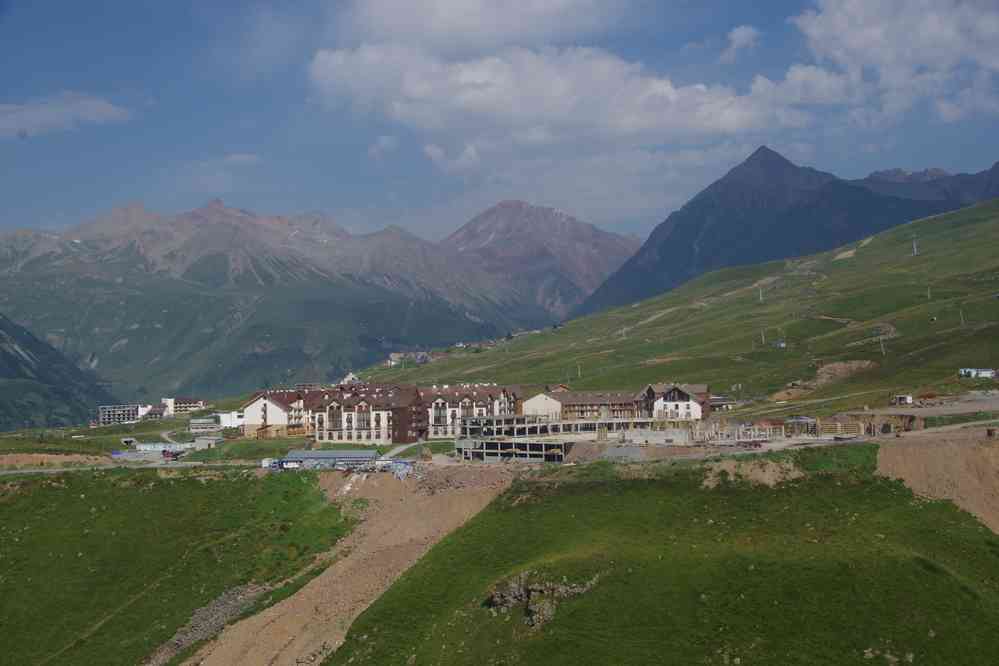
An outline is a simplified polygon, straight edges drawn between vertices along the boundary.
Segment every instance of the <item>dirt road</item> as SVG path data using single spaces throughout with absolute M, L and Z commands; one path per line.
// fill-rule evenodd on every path
M 320 481 L 328 495 L 348 507 L 366 504 L 360 525 L 336 547 L 337 561 L 295 595 L 261 613 L 231 626 L 186 663 L 210 666 L 238 664 L 242 666 L 317 663 L 341 644 L 352 621 L 433 545 L 476 514 L 509 485 L 513 474 L 502 466 L 455 466 L 444 468 L 421 466 L 418 475 L 401 481 L 386 473 L 344 476 L 338 473 L 323 474 Z

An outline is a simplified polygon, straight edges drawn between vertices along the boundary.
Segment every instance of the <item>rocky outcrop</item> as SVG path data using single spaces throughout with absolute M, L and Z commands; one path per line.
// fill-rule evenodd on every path
M 601 573 L 582 583 L 570 583 L 564 578 L 559 582 L 546 580 L 538 572 L 526 571 L 495 585 L 485 604 L 495 613 L 509 613 L 515 608 L 524 606 L 524 623 L 533 628 L 539 628 L 554 618 L 559 601 L 579 596 L 586 593 L 596 585 L 600 578 Z

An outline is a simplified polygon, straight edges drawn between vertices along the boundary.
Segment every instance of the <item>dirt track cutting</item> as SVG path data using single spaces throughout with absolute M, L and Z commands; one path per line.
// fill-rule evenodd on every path
M 362 520 L 353 533 L 336 546 L 336 562 L 296 594 L 261 613 L 231 625 L 187 663 L 208 665 L 289 665 L 319 662 L 341 644 L 351 623 L 405 571 L 442 538 L 474 516 L 509 485 L 514 474 L 500 466 L 457 466 L 437 468 L 426 466 L 417 476 L 401 481 L 388 474 L 353 475 L 346 477 L 336 472 L 321 475 L 321 485 L 331 498 L 349 508 L 357 500 L 367 500 L 367 507 L 362 510 Z

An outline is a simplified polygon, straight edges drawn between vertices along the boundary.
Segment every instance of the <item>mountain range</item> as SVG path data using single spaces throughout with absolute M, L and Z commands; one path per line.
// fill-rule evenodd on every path
M 959 367 L 999 368 L 999 216 L 998 199 L 902 225 L 816 255 L 716 270 L 648 300 L 570 321 L 561 327 L 519 337 L 479 353 L 458 352 L 422 366 L 372 368 L 363 375 L 372 381 L 429 384 L 487 381 L 539 386 L 567 383 L 574 389 L 633 389 L 664 380 L 710 384 L 712 392 L 740 399 L 764 399 L 758 408 L 779 410 L 780 415 L 828 413 L 883 404 L 895 393 L 958 393 L 970 387 L 957 378 Z M 911 253 L 913 235 L 920 239 L 920 253 Z M 764 398 L 790 401 L 786 408 Z
M 583 315 L 645 299 L 676 287 L 704 273 L 724 267 L 751 264 L 809 254 L 840 246 L 911 220 L 948 211 L 999 196 L 999 163 L 982 173 L 950 175 L 938 169 L 914 173 L 897 170 L 877 172 L 864 179 L 846 181 L 831 174 L 794 164 L 768 147 L 761 147 L 743 162 L 694 197 L 655 228 L 638 252 L 632 257 L 574 311 L 574 315 Z
M 70 425 L 86 421 L 92 415 L 94 406 L 114 399 L 97 382 L 93 375 L 83 371 L 52 347 L 0 313 L 0 431 L 26 427 L 44 427 Z
M 560 320 L 639 247 L 637 240 L 604 232 L 553 209 L 535 207 L 522 202 L 505 202 L 484 213 L 441 243 L 426 241 L 396 226 L 366 234 L 352 234 L 324 214 L 266 216 L 227 206 L 217 199 L 196 210 L 167 217 L 133 204 L 61 233 L 21 231 L 0 235 L 0 308 L 84 367 L 111 381 L 114 394 L 126 399 L 154 399 L 177 392 L 220 395 L 291 381 L 331 381 L 394 350 L 446 345 L 462 340 L 495 337 L 519 328 L 543 326 Z

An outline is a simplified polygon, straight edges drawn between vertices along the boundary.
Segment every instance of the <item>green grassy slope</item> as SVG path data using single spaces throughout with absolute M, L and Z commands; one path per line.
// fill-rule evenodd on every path
M 157 401 L 164 395 L 226 396 L 284 383 L 332 381 L 343 376 L 348 369 L 363 366 L 399 347 L 443 345 L 458 339 L 497 335 L 502 329 L 494 324 L 474 322 L 459 309 L 432 295 L 416 300 L 359 280 L 340 278 L 266 286 L 215 288 L 163 276 L 152 276 L 135 268 L 123 269 L 120 277 L 82 277 L 58 267 L 8 275 L 0 286 L 0 307 L 48 339 L 66 355 L 112 382 L 112 391 L 120 400 Z
M 230 588 L 250 581 L 273 582 L 297 573 L 350 528 L 336 507 L 326 502 L 312 475 L 273 475 L 260 479 L 247 472 L 215 472 L 212 480 L 189 474 L 160 479 L 155 472 L 72 473 L 56 477 L 4 480 L 0 487 L 0 613 L 3 623 L 3 664 L 137 664 L 187 622 L 193 612 Z
M 622 308 L 569 322 L 560 329 L 522 337 L 483 353 L 453 353 L 445 360 L 411 369 L 373 369 L 366 374 L 372 379 L 423 382 L 454 382 L 484 380 L 530 384 L 568 382 L 579 388 L 638 388 L 646 382 L 666 380 L 709 382 L 715 391 L 729 393 L 733 385 L 742 384 L 741 397 L 766 396 L 793 380 L 814 378 L 818 361 L 871 360 L 879 367 L 814 392 L 812 399 L 854 394 L 837 405 L 875 403 L 886 399 L 890 390 L 942 386 L 953 382 L 958 366 L 999 367 L 999 200 L 907 224 L 838 250 L 804 258 L 722 270 L 697 279 L 665 295 Z M 886 356 L 882 356 L 877 336 L 887 333 Z M 788 348 L 780 351 L 769 344 L 784 336 Z M 919 240 L 920 255 L 913 258 L 911 244 L 914 234 Z
M 0 433 L 0 454 L 13 453 L 38 453 L 104 455 L 125 448 L 121 443 L 122 437 L 133 437 L 142 442 L 158 442 L 163 440 L 161 433 L 165 431 L 187 430 L 187 421 L 183 419 L 167 419 L 155 421 L 144 421 L 134 424 L 110 426 L 95 428 L 83 427 L 59 429 L 34 429 Z
M 96 382 L 96 376 L 81 370 L 56 349 L 0 313 L 0 431 L 36 426 L 58 426 L 84 422 L 97 405 L 113 400 L 112 396 Z
M 701 487 L 702 469 L 690 466 L 663 467 L 652 479 L 614 480 L 612 466 L 580 467 L 552 478 L 519 483 L 464 527 L 437 545 L 354 623 L 342 649 L 326 662 L 330 664 L 546 664 L 851 664 L 856 663 L 993 664 L 999 641 L 999 540 L 975 519 L 949 503 L 917 499 L 900 483 L 874 477 L 874 445 L 799 452 L 796 459 L 809 475 L 773 489 L 726 481 L 712 491 Z M 588 592 L 559 601 L 552 619 L 539 628 L 526 625 L 524 604 L 497 613 L 486 604 L 493 587 L 525 571 L 533 581 L 578 583 L 600 577 Z

